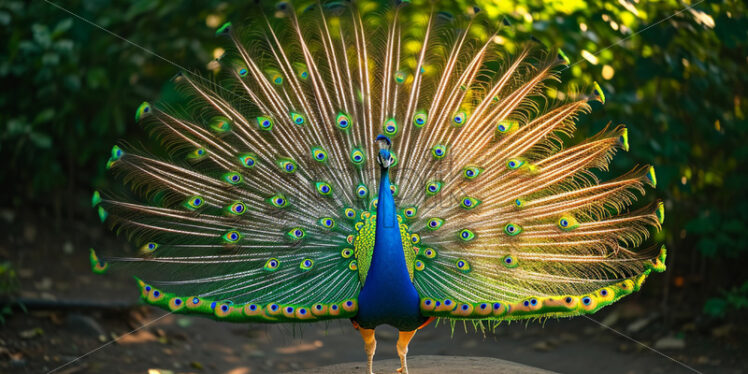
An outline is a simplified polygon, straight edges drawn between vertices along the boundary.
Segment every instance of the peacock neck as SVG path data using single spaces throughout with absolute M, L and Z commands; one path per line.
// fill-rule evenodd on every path
M 363 328 L 373 328 L 382 324 L 389 324 L 403 331 L 412 331 L 422 324 L 425 319 L 420 313 L 418 292 L 411 280 L 406 263 L 394 199 L 390 187 L 389 175 L 387 168 L 382 168 L 379 188 L 374 245 L 371 261 L 364 285 L 359 294 L 359 310 L 355 319 Z
M 375 274 L 385 275 L 385 278 L 393 282 L 405 282 L 410 283 L 410 278 L 407 269 L 404 254 L 399 224 L 397 219 L 396 208 L 391 189 L 388 169 L 382 167 L 378 194 L 377 213 L 375 237 L 375 243 L 369 275 Z
M 382 167 L 378 194 L 377 211 L 377 234 L 380 234 L 380 228 L 383 229 L 393 228 L 399 232 L 396 216 L 396 209 L 391 189 L 391 185 L 389 177 L 389 169 L 383 168 Z

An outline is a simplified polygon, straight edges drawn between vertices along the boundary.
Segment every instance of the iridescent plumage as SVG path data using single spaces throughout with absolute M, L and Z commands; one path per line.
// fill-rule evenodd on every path
M 599 85 L 588 95 L 574 95 L 562 102 L 544 100 L 543 92 L 569 58 L 528 45 L 508 58 L 491 35 L 478 41 L 473 31 L 488 26 L 478 15 L 452 16 L 404 4 L 388 7 L 375 2 L 335 3 L 295 10 L 286 4 L 270 17 L 257 16 L 240 30 L 227 23 L 216 32 L 228 41 L 218 82 L 185 72 L 174 79 L 182 100 L 139 106 L 135 118 L 162 142 L 162 149 L 149 151 L 124 145 L 114 147 L 107 165 L 133 193 L 95 193 L 92 201 L 102 220 L 126 234 L 140 249 L 141 257 L 99 257 L 92 250 L 91 261 L 96 272 L 127 265 L 136 274 L 145 301 L 179 313 L 199 313 L 228 321 L 293 322 L 351 318 L 362 332 L 371 364 L 374 326 L 388 322 L 402 331 L 398 349 L 406 372 L 405 351 L 415 329 L 433 317 L 497 321 L 591 313 L 637 290 L 651 271 L 664 271 L 665 249 L 637 249 L 665 219 L 661 203 L 632 211 L 627 208 L 656 181 L 652 167 L 639 167 L 617 178 L 602 183 L 592 169 L 605 170 L 616 151 L 629 149 L 626 127 L 616 126 L 565 149 L 563 143 L 574 134 L 576 117 L 590 110 L 589 101 L 605 101 Z

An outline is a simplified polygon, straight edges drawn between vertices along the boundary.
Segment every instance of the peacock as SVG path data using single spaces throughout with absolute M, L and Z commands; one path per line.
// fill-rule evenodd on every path
M 630 149 L 625 125 L 611 126 L 580 142 L 571 142 L 578 118 L 606 99 L 597 82 L 589 89 L 563 93 L 555 88 L 570 60 L 561 50 L 551 50 L 532 40 L 505 48 L 499 33 L 504 28 L 473 7 L 463 14 L 440 11 L 435 6 L 369 1 L 333 1 L 302 7 L 280 2 L 273 12 L 257 12 L 240 28 L 227 22 L 215 31 L 226 47 L 207 75 L 183 71 L 170 80 L 175 93 L 155 104 L 145 102 L 136 109 L 135 121 L 152 136 L 140 144 L 118 143 L 105 164 L 117 186 L 93 193 L 92 204 L 102 221 L 134 244 L 138 255 L 100 256 L 92 249 L 89 256 L 94 273 L 119 267 L 134 275 L 143 301 L 175 313 L 197 314 L 232 322 L 297 323 L 349 318 L 362 336 L 371 374 L 376 346 L 375 327 L 386 324 L 399 329 L 397 348 L 403 373 L 407 373 L 406 353 L 414 333 L 436 318 L 496 325 L 502 321 L 566 317 L 592 313 L 640 289 L 648 274 L 665 270 L 666 248 L 644 242 L 662 226 L 664 214 L 662 201 L 634 206 L 656 182 L 654 168 L 645 164 L 607 182 L 600 179 L 617 151 Z

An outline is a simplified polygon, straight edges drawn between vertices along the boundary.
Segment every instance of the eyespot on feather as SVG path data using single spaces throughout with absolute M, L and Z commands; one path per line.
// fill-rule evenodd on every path
M 565 215 L 561 217 L 560 217 L 557 223 L 557 226 L 562 230 L 566 231 L 570 231 L 575 229 L 579 227 L 579 223 L 575 217 L 571 215 Z
M 428 119 L 428 116 L 426 112 L 422 110 L 418 110 L 414 115 L 413 120 L 413 125 L 418 128 L 419 128 L 423 127 L 426 123 Z
M 147 102 L 142 102 L 136 111 L 135 118 L 135 123 L 140 122 L 140 120 L 145 118 L 152 113 L 152 109 L 150 104 Z

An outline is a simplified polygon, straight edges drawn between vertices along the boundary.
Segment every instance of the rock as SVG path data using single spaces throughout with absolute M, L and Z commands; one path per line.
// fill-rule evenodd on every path
M 503 374 L 552 374 L 552 372 L 499 359 L 484 357 L 431 356 L 414 356 L 408 358 L 408 368 L 410 374 L 420 374 L 424 373 L 435 374 L 459 373 L 468 374 L 486 373 Z M 293 374 L 359 374 L 365 371 L 366 366 L 365 362 L 354 362 L 307 369 Z M 399 359 L 374 361 L 374 372 L 393 372 L 400 367 Z
M 663 337 L 655 342 L 654 347 L 656 349 L 662 350 L 667 349 L 681 349 L 685 348 L 685 340 L 674 337 Z
M 76 331 L 81 332 L 87 335 L 95 337 L 100 340 L 103 335 L 105 341 L 107 334 L 97 321 L 91 317 L 75 313 L 67 315 L 66 322 L 67 327 Z

